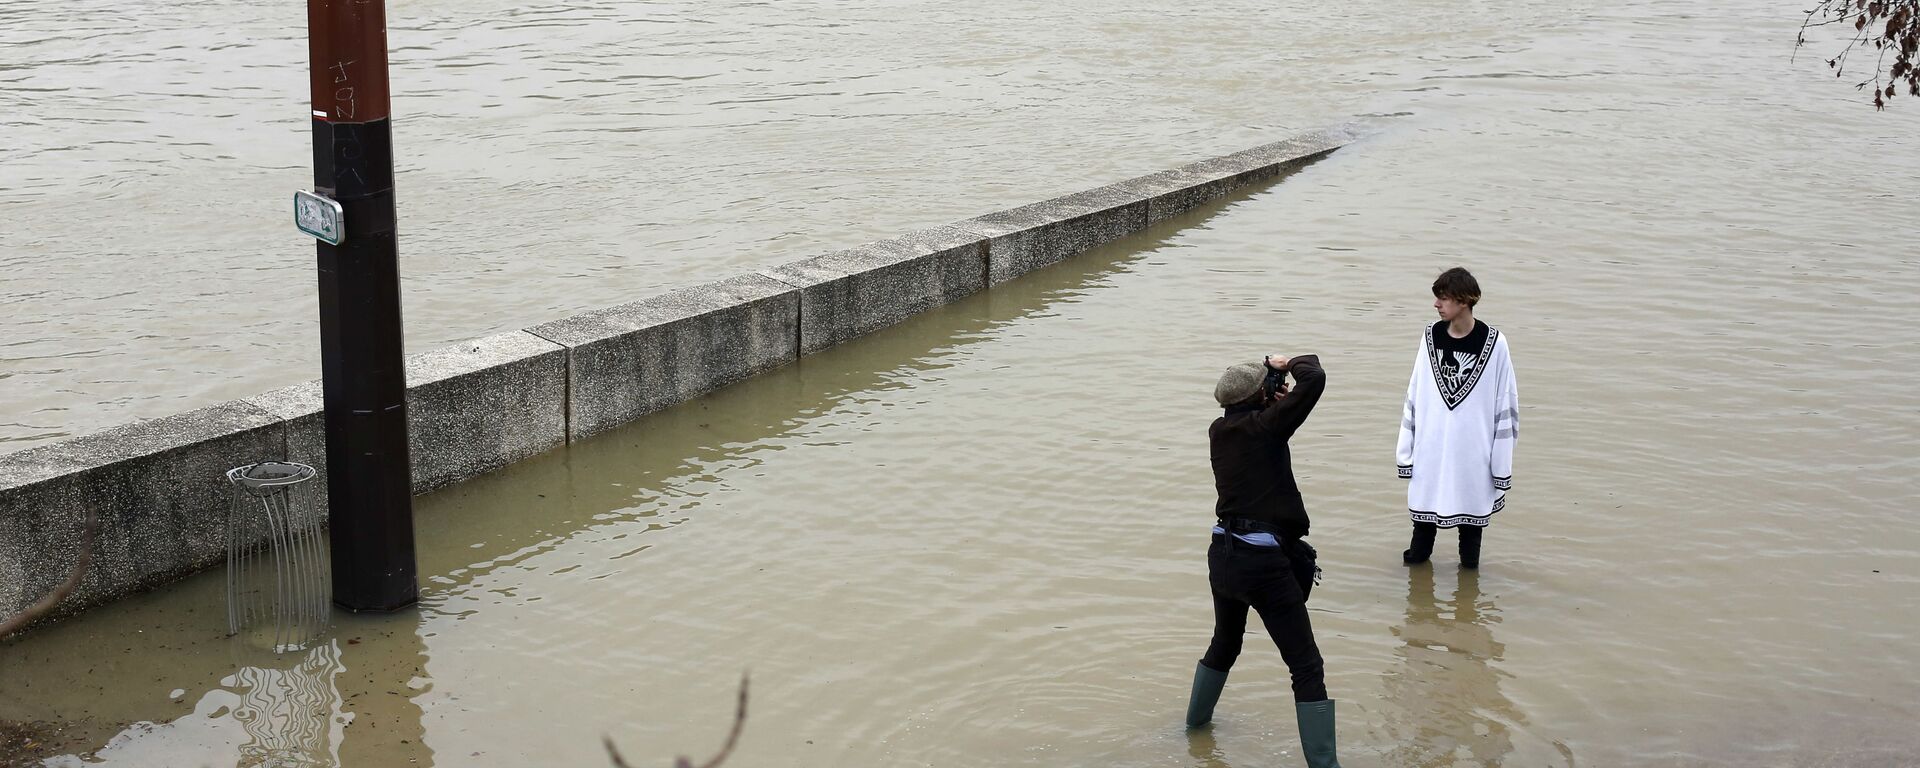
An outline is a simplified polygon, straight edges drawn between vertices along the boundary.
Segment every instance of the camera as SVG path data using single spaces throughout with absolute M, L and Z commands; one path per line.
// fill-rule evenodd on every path
M 1263 381 L 1263 391 L 1266 399 L 1271 399 L 1277 396 L 1285 386 L 1287 372 L 1281 369 L 1277 369 L 1267 366 L 1267 371 Z

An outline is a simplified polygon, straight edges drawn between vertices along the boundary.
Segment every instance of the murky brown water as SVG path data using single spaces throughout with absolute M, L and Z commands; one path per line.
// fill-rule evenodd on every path
M 413 331 L 453 338 L 895 231 L 1168 165 L 1201 150 L 1229 149 L 1336 112 L 1406 113 L 1381 133 L 1269 188 L 596 439 L 420 500 L 424 607 L 393 618 L 342 617 L 329 645 L 306 657 L 270 658 L 222 636 L 219 580 L 211 574 L 0 646 L 0 719 L 78 722 L 108 765 L 594 765 L 607 735 L 637 764 L 711 751 L 725 735 L 740 672 L 753 673 L 752 713 L 734 765 L 1271 765 L 1299 761 L 1279 654 L 1251 643 L 1208 734 L 1180 728 L 1189 674 L 1209 631 L 1202 556 L 1211 501 L 1204 441 L 1213 375 L 1228 362 L 1270 351 L 1321 353 L 1332 384 L 1295 450 L 1328 577 L 1312 601 L 1348 765 L 1909 765 L 1920 752 L 1920 530 L 1909 524 L 1920 431 L 1915 104 L 1877 115 L 1817 70 L 1786 62 L 1795 8 L 1687 18 L 1651 4 L 1524 11 L 1438 5 L 1291 16 L 1275 10 L 987 11 L 783 5 L 660 10 L 715 23 L 640 24 L 641 8 L 571 6 L 542 14 L 423 5 L 396 11 L 396 44 L 444 80 L 446 105 L 413 93 L 421 161 L 406 184 Z M 1401 567 L 1403 489 L 1390 470 L 1394 421 L 1432 273 L 1457 262 L 1477 269 L 1488 294 L 1480 315 L 1512 335 L 1527 423 L 1512 502 L 1490 531 L 1482 572 Z M 103 249 L 72 231 L 88 179 L 24 161 L 52 192 L 5 192 L 7 299 L 60 319 L 3 318 L 10 341 L 59 323 L 99 339 L 97 357 L 36 367 L 152 365 L 159 351 L 117 334 L 179 299 L 48 300 L 87 282 L 28 268 Z M 284 303 L 304 301 L 307 265 L 282 229 L 277 202 L 303 171 L 260 185 L 257 228 L 218 233 L 225 249 L 285 252 L 264 270 L 288 281 Z M 226 299 L 227 316 L 154 321 L 184 356 L 248 386 L 128 404 L 244 394 L 261 388 L 193 329 L 247 315 Z M 113 234 L 120 248 L 165 247 L 171 259 L 138 261 L 135 286 L 155 290 L 195 246 Z M 838 95 L 722 106 L 726 91 L 793 96 L 807 79 Z M 621 14 L 632 24 L 515 29 L 537 18 Z M 473 153 L 512 144 L 494 159 L 521 182 L 486 174 Z M 693 78 L 686 91 L 636 77 L 656 69 Z M 157 174 L 212 166 L 183 156 L 152 163 Z M 550 250 L 534 220 L 567 224 Z M 471 212 L 481 237 L 460 238 L 454 219 Z M 144 187 L 124 204 L 168 208 Z M 551 67 L 472 66 L 504 56 Z M 260 151 L 222 138 L 208 152 Z
M 946 5 L 887 2 L 574 2 L 540 5 L 482 0 L 390 2 L 404 303 L 411 349 L 538 324 L 564 315 L 1082 189 L 1262 143 L 1351 113 L 1434 70 L 1415 56 L 1481 55 L 1520 32 L 1499 30 L 1490 11 L 1452 10 L 1428 33 L 1408 33 L 1398 8 L 1357 9 L 1337 25 L 1244 2 L 1188 11 L 1151 3 Z M 290 225 L 290 191 L 311 185 L 303 3 L 7 0 L 0 13 L 0 361 L 0 452 L 318 378 L 316 300 L 312 245 Z

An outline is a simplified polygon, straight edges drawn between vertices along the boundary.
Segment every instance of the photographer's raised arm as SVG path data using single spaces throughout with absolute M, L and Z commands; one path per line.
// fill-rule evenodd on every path
M 1324 392 L 1325 386 L 1325 375 L 1316 355 L 1301 355 L 1289 358 L 1286 363 L 1288 372 L 1294 379 L 1293 387 L 1275 400 L 1259 414 L 1259 420 L 1269 428 L 1289 437 L 1302 425 Z

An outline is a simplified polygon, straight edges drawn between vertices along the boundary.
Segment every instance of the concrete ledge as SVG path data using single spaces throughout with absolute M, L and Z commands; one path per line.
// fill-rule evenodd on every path
M 1144 196 L 1148 201 L 1147 223 L 1152 224 L 1179 215 L 1246 186 L 1273 178 L 1316 160 L 1354 140 L 1354 136 L 1345 126 L 1315 131 L 1221 157 L 1212 158 L 1118 183 L 1111 187 L 1123 193 Z
M 782 265 L 759 273 L 799 290 L 799 354 L 809 354 L 893 324 L 931 308 L 955 301 L 985 288 L 987 263 L 985 237 L 953 227 L 937 227 L 831 254 Z
M 1345 127 L 1310 133 L 1122 182 L 580 315 L 520 331 L 481 338 L 407 357 L 412 489 L 418 494 L 470 478 L 607 430 L 1064 259 L 1310 162 L 1355 139 Z M 320 469 L 314 500 L 327 504 L 324 418 L 321 385 L 317 380 L 229 403 L 0 456 L 0 616 L 12 615 L 63 580 L 77 548 L 86 504 L 102 523 L 95 564 L 77 593 L 56 611 L 61 615 L 124 596 L 214 564 L 224 557 L 228 489 L 223 473 L 234 466 L 270 459 L 298 461 Z
M 0 615 L 13 615 L 53 589 L 67 575 L 76 556 L 86 510 L 91 507 L 100 522 L 93 563 L 79 589 L 55 611 L 60 616 L 146 589 L 219 562 L 225 555 L 225 523 L 230 497 L 224 473 L 233 466 L 282 457 L 284 438 L 280 420 L 246 403 L 230 402 L 165 418 L 143 421 L 0 458 Z
M 456 345 L 407 356 L 407 404 L 413 492 L 419 494 L 500 468 L 567 443 L 567 359 L 564 347 L 521 330 L 462 342 Z
M 405 361 L 412 492 L 420 494 L 512 464 L 566 443 L 566 349 L 521 330 L 461 342 L 450 346 L 408 355 Z M 316 502 L 325 509 L 327 465 L 322 383 L 317 379 L 266 393 L 244 401 L 285 421 L 285 460 L 312 465 L 318 470 Z
M 1147 225 L 1147 197 L 1115 186 L 1109 186 L 990 214 L 954 224 L 956 228 L 988 238 L 988 285 L 995 285 L 1062 260 L 1077 253 L 1141 229 Z
M 314 485 L 312 499 L 324 518 L 328 512 L 327 465 L 326 457 L 323 392 L 320 380 L 315 380 L 271 391 L 242 401 L 282 421 L 283 444 L 281 456 L 284 460 L 313 466 L 319 474 L 310 482 Z
M 564 346 L 568 356 L 568 420 L 570 441 L 588 437 L 766 370 L 791 362 L 798 356 L 799 290 L 763 275 L 744 275 L 584 314 L 527 329 L 532 334 Z

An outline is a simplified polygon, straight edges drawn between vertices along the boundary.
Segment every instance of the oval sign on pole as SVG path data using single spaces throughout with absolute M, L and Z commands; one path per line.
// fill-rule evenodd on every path
M 343 242 L 346 234 L 343 208 L 337 201 L 311 192 L 296 191 L 294 197 L 294 210 L 296 224 L 299 230 L 323 242 L 337 246 Z

